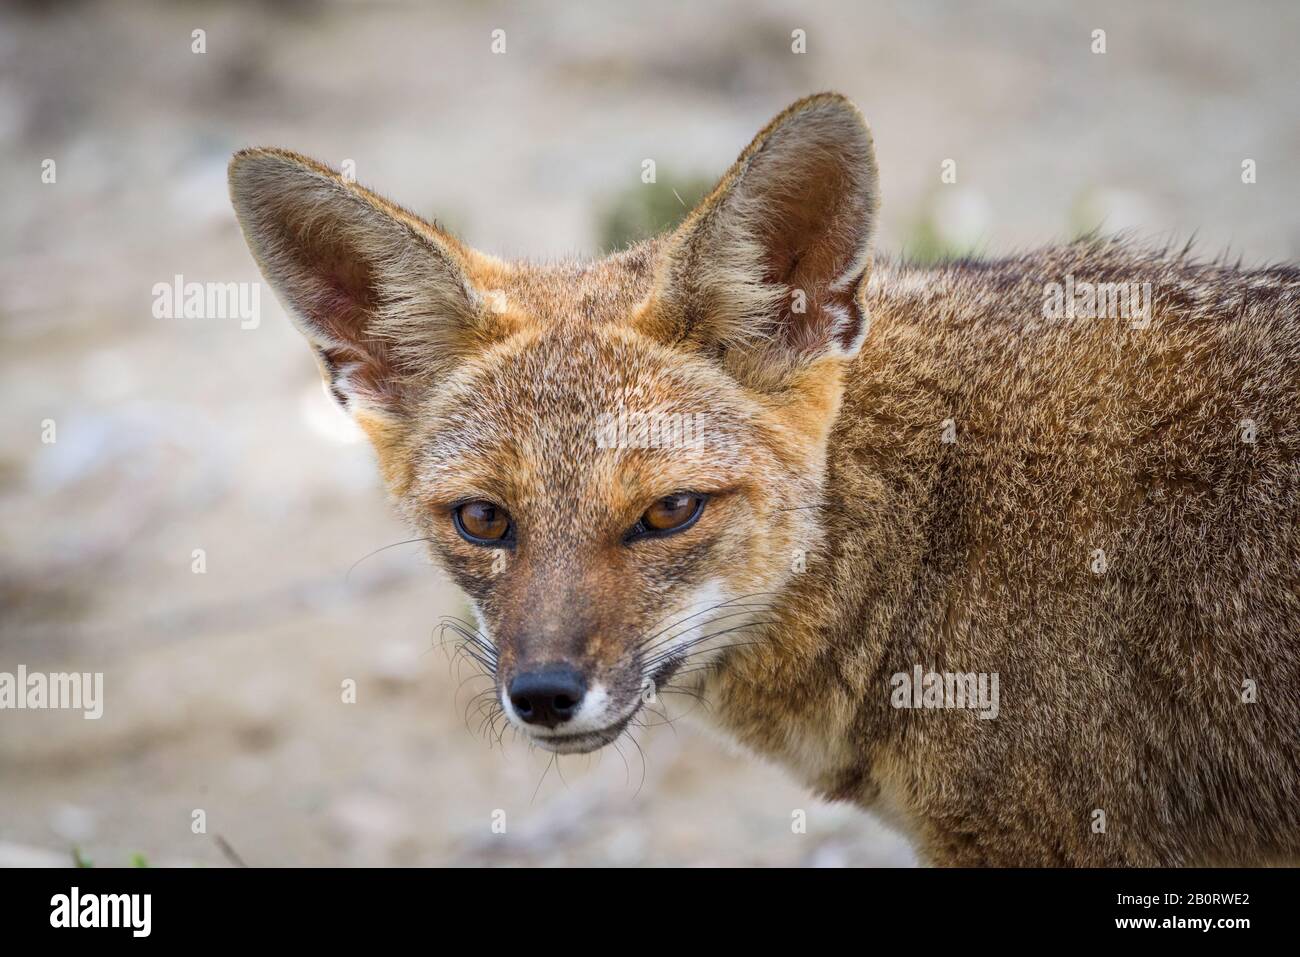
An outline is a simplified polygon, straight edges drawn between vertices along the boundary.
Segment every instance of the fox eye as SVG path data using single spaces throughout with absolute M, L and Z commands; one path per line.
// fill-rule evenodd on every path
M 694 524 L 702 512 L 705 502 L 705 496 L 694 493 L 676 493 L 657 500 L 645 513 L 625 537 L 628 542 L 639 538 L 665 535 L 684 530 Z
M 513 537 L 513 525 L 509 514 L 503 509 L 490 502 L 483 500 L 475 500 L 458 505 L 453 511 L 453 521 L 457 531 L 466 541 L 481 545 L 496 544 L 508 541 Z

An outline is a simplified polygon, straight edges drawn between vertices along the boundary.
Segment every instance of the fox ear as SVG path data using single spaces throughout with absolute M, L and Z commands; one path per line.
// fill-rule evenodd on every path
M 408 391 L 427 381 L 486 334 L 487 309 L 466 273 L 469 252 L 439 230 L 309 159 L 284 151 L 254 148 L 236 154 L 229 165 L 231 199 L 246 240 L 260 268 L 313 347 L 330 392 L 350 412 L 362 405 L 382 412 L 398 412 Z
M 728 358 L 728 364 L 769 370 L 823 355 L 851 356 L 857 352 L 868 326 L 860 290 L 868 269 L 878 201 L 878 180 L 871 133 L 856 107 L 841 95 L 823 94 L 800 100 L 777 117 L 753 141 L 713 191 L 666 242 L 659 264 L 655 290 L 641 314 L 648 331 L 665 341 L 696 344 Z

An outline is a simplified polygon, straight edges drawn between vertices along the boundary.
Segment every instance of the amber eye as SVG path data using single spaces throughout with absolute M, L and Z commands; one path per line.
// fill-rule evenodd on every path
M 684 530 L 694 524 L 703 510 L 705 496 L 694 493 L 677 493 L 660 499 L 651 506 L 628 534 L 628 540 L 671 533 Z
M 453 512 L 453 520 L 459 534 L 468 541 L 475 544 L 498 544 L 510 541 L 513 537 L 513 527 L 509 514 L 503 509 L 490 502 L 483 500 L 475 500 L 458 505 Z

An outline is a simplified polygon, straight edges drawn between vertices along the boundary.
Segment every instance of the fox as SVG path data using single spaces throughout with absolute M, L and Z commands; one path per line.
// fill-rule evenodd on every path
M 473 609 L 463 647 L 492 677 L 495 706 L 529 744 L 564 755 L 611 745 L 662 692 L 692 696 L 704 721 L 751 755 L 784 768 L 820 799 L 853 803 L 904 834 L 924 864 L 949 867 L 1272 865 L 1300 860 L 1300 269 L 1290 265 L 1250 268 L 1102 235 L 999 259 L 964 258 L 926 265 L 874 253 L 880 189 L 872 133 L 855 104 L 826 92 L 796 101 L 766 126 L 676 229 L 599 258 L 540 263 L 497 259 L 314 160 L 276 147 L 240 150 L 228 166 L 233 210 L 257 265 L 312 348 L 327 390 L 367 435 L 390 498 Z M 1116 288 L 1133 290 L 1131 316 L 1116 315 Z

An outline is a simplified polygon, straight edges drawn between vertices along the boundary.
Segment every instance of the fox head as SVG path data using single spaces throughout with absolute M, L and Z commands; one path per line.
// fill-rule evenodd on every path
M 312 346 L 328 389 L 372 441 L 386 485 L 439 564 L 469 596 L 479 627 L 462 629 L 467 651 L 492 673 L 501 709 L 533 742 L 557 752 L 589 751 L 615 740 L 645 701 L 672 679 L 688 682 L 761 636 L 766 614 L 817 541 L 827 442 L 840 400 L 842 370 L 868 332 L 863 294 L 877 207 L 877 174 L 870 132 L 854 105 L 838 95 L 822 94 L 792 104 L 757 136 L 715 188 L 674 232 L 599 261 L 548 265 L 505 262 L 466 247 L 446 232 L 303 156 L 272 148 L 241 151 L 230 162 L 230 193 L 244 236 L 260 267 Z

